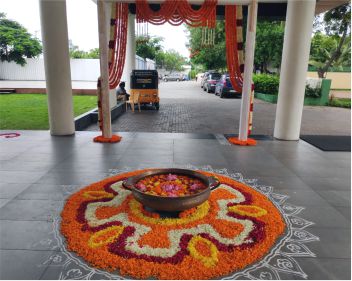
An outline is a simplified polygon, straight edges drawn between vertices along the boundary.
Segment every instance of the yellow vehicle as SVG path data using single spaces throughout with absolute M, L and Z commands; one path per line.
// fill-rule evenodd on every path
M 130 99 L 133 99 L 133 95 L 139 95 L 138 102 L 141 104 L 154 106 L 159 111 L 159 103 L 158 80 L 159 82 L 158 73 L 156 70 L 133 70 L 131 74 L 131 82 L 130 89 L 131 87 L 130 94 L 131 94 Z

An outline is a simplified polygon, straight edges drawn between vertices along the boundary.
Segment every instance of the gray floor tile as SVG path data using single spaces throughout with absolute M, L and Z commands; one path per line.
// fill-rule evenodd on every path
M 70 154 L 63 151 L 54 151 L 51 153 L 34 153 L 29 151 L 25 151 L 27 152 L 22 153 L 16 157 L 13 158 L 12 161 L 16 161 L 35 162 L 39 162 L 56 163 L 65 159 L 65 158 Z
M 142 159 L 152 159 L 156 161 L 157 161 L 159 158 L 161 162 L 164 159 L 168 159 L 172 160 L 173 155 L 173 151 L 171 150 L 155 151 L 151 150 L 135 149 L 127 149 L 120 160 L 121 161 L 123 161 L 131 159 L 137 159 L 135 160 Z
M 41 276 L 45 270 L 46 266 L 42 264 L 47 258 L 51 253 L 50 251 L 44 251 L 4 250 L 0 250 L 0 279 L 7 280 L 5 279 L 16 280 L 31 280 L 38 280 Z
M 0 199 L 0 209 L 8 203 L 11 199 Z
M 46 174 L 35 183 L 38 183 L 43 184 L 64 185 L 79 184 L 84 185 L 99 181 L 105 178 L 106 176 L 107 175 L 101 172 L 96 172 L 92 170 L 88 170 L 90 171 L 85 171 L 84 173 L 80 173 L 71 171 L 70 172 L 62 171 L 52 171 Z
M 1 151 L 0 154 L 0 161 L 9 161 L 16 157 L 21 153 L 19 152 L 11 152 Z
M 1 183 L 0 186 L 0 198 L 5 199 L 9 199 L 13 198 L 19 194 L 31 185 L 30 183 L 21 183 L 17 184 L 11 183 Z
M 332 168 L 330 164 L 319 161 L 311 161 L 307 160 L 303 161 L 298 161 L 290 159 L 281 160 L 284 164 L 287 167 L 293 171 L 299 176 L 304 177 L 348 177 L 350 174 L 350 167 L 345 167 L 343 168 L 335 166 Z
M 17 196 L 15 199 L 22 200 L 53 200 L 62 201 L 66 199 L 69 194 L 65 188 L 66 187 L 65 185 L 43 184 L 31 184 L 26 190 L 19 194 Z
M 306 177 L 300 177 L 303 181 L 313 189 L 316 190 L 345 190 L 350 191 L 351 189 L 351 178 L 350 176 L 346 177 L 313 177 L 310 176 Z
M 0 171 L 0 183 L 25 183 L 23 184 L 33 183 L 39 180 L 46 172 L 47 171 L 38 171 L 34 172 L 22 171 Z
M 29 149 L 37 146 L 36 142 L 31 141 L 25 142 L 20 142 L 22 143 L 10 141 L 5 142 L 3 140 L 1 143 L 0 141 L 1 147 L 0 153 L 1 152 L 11 152 L 22 153 L 28 150 Z
M 310 189 L 306 190 L 300 189 L 290 190 L 292 189 L 280 189 L 280 194 L 288 195 L 289 197 L 289 201 L 295 203 L 295 205 L 304 206 L 309 206 L 330 207 L 330 205 L 327 201 L 314 191 Z
M 105 172 L 117 165 L 119 162 L 119 160 L 113 159 L 111 160 L 107 159 L 104 161 L 98 161 L 92 157 L 91 159 L 83 160 L 85 159 L 78 160 L 76 159 L 74 160 L 70 157 L 54 167 L 53 171 L 58 172 L 62 171 L 63 172 L 70 172 L 74 170 L 78 173 L 86 173 L 89 171 L 101 172 Z
M 322 153 L 322 156 L 327 159 L 332 160 L 344 160 L 351 161 L 351 152 L 330 152 L 332 151 L 328 152 Z
M 83 146 L 78 148 L 74 151 L 73 150 L 72 156 L 81 157 L 93 157 L 97 155 L 102 155 L 109 156 L 114 155 L 114 157 L 123 154 L 131 145 L 130 141 L 126 143 L 120 143 L 111 145 L 105 144 L 95 143 Z
M 38 171 L 48 171 L 54 167 L 55 163 L 53 162 L 49 163 L 44 161 L 43 162 L 39 161 L 38 162 L 30 161 L 31 162 L 26 161 L 22 161 L 19 159 L 15 161 L 7 161 L 3 164 L 0 165 L 0 170 L 7 171 L 29 171 L 33 172 Z
M 351 259 L 332 259 L 326 258 L 328 259 L 310 258 L 297 258 L 297 260 L 301 266 L 304 272 L 308 275 L 308 279 L 313 280 L 351 280 Z
M 53 234 L 51 233 L 53 228 L 53 223 L 44 221 L 20 221 L 2 220 L 0 230 L 0 249 L 5 250 L 52 250 L 55 242 Z
M 337 190 L 316 190 L 316 192 L 333 206 L 345 207 L 349 207 L 351 204 L 351 191 L 347 191 L 341 190 L 343 191 Z
M 125 169 L 126 167 L 130 170 L 136 169 L 155 168 L 168 168 L 173 167 L 173 165 L 172 161 L 161 162 L 145 161 L 140 161 L 136 162 L 130 161 L 131 162 L 126 161 L 126 162 L 121 163 L 113 167 L 112 170 L 118 170 Z
M 150 167 L 153 168 L 172 167 L 172 160 L 166 159 L 165 159 L 161 161 L 156 161 L 158 160 L 153 161 L 153 159 L 149 159 L 151 160 L 142 160 L 138 161 L 132 160 L 126 160 L 120 163 L 120 165 L 115 166 L 117 167 L 121 167 L 121 168 L 125 166 L 129 167 L 142 168 L 146 168 Z
M 303 182 L 303 180 L 296 176 L 283 177 L 282 175 L 276 176 L 256 175 L 258 176 L 254 177 L 258 179 L 258 184 L 271 186 L 274 187 L 275 191 L 287 190 L 288 189 L 293 191 L 300 190 L 312 191 L 313 189 L 309 187 L 306 183 Z
M 0 220 L 30 220 L 51 221 L 53 216 L 56 216 L 62 208 L 62 201 L 35 200 L 12 200 L 1 208 L 0 216 Z
M 227 161 L 218 148 L 214 148 L 207 146 L 191 147 L 187 146 L 181 149 L 182 148 L 175 148 L 173 159 L 175 163 L 180 164 L 206 165 L 220 165 L 227 166 Z
M 221 167 L 227 166 L 227 160 L 220 156 L 214 156 L 210 158 L 206 157 L 208 156 L 203 156 L 195 157 L 191 155 L 174 155 L 174 163 L 177 164 L 190 164 L 200 166 L 207 165 L 211 165 L 218 166 L 216 167 L 223 166 Z
M 331 228 L 350 228 L 350 221 L 346 218 L 337 210 L 333 207 L 328 207 L 308 206 L 302 211 L 301 216 L 309 221 L 315 222 L 315 225 L 311 226 L 320 228 L 324 227 Z
M 270 163 L 268 162 L 266 167 L 266 163 L 264 162 L 261 163 L 245 164 L 241 162 L 235 162 L 229 161 L 229 165 L 232 170 L 236 171 L 240 171 L 245 175 L 247 175 L 251 177 L 274 177 L 279 175 L 281 177 L 295 177 L 296 175 L 289 169 L 282 165 L 280 165 L 270 166 Z
M 350 202 L 351 182 L 349 169 L 350 153 L 330 153 L 324 152 L 304 142 L 259 141 L 257 147 L 243 147 L 222 145 L 215 139 L 198 138 L 176 134 L 144 134 L 125 133 L 123 141 L 118 144 L 100 144 L 91 142 L 97 132 L 79 132 L 73 137 L 51 137 L 48 132 L 23 131 L 21 137 L 5 145 L 7 152 L 0 151 L 0 169 L 0 239 L 1 257 L 0 261 L 1 279 L 58 279 L 63 271 L 59 264 L 54 264 L 52 259 L 49 267 L 44 271 L 48 263 L 41 265 L 51 253 L 50 233 L 53 216 L 60 213 L 64 199 L 73 192 L 89 184 L 106 178 L 113 170 L 128 167 L 132 169 L 167 167 L 190 164 L 198 166 L 210 165 L 214 168 L 226 168 L 232 172 L 241 172 L 245 178 L 258 178 L 258 184 L 272 186 L 275 192 L 289 196 L 288 203 L 305 207 L 299 216 L 315 223 L 306 230 L 321 238 L 319 242 L 311 242 L 306 245 L 318 258 L 298 258 L 299 263 L 310 279 L 350 279 Z M 293 279 L 292 275 L 282 273 L 282 279 Z M 68 275 L 69 280 L 78 276 Z M 105 279 L 97 275 L 93 279 Z M 76 270 L 69 274 L 79 274 Z M 53 254 L 60 255 L 60 251 Z
M 351 221 L 351 208 L 349 207 L 336 207 L 336 208 L 347 220 Z
M 306 244 L 312 252 L 316 254 L 318 258 L 342 258 L 349 259 L 351 256 L 351 230 L 347 228 L 322 228 L 316 227 L 309 232 L 319 237 L 320 241 L 316 242 L 311 242 L 308 244 Z

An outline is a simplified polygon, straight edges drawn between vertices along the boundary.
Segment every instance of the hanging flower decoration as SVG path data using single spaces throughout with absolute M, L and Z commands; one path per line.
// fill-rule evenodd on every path
M 125 61 L 127 37 L 128 11 L 128 3 L 116 3 L 111 5 L 110 32 L 110 39 L 108 44 L 109 50 L 108 58 L 109 80 L 109 89 L 115 89 L 119 83 L 121 78 L 124 67 Z M 107 143 L 113 143 L 120 142 L 121 138 L 120 136 L 114 135 L 110 138 L 104 137 L 103 118 L 103 111 L 102 106 L 103 102 L 102 87 L 102 80 L 99 76 L 97 83 L 97 101 L 99 117 L 98 121 L 100 130 L 102 131 L 102 135 L 98 136 L 93 139 L 94 142 Z
M 109 85 L 110 89 L 115 89 L 119 83 L 121 78 L 124 66 L 126 53 L 127 34 L 128 16 L 128 3 L 117 3 L 112 5 L 111 17 L 110 22 L 110 30 L 109 53 Z
M 147 0 L 136 0 L 136 15 L 137 23 L 143 22 L 147 22 L 156 25 L 161 25 L 165 23 L 168 23 L 172 25 L 177 26 L 185 23 L 193 27 L 206 26 L 213 28 L 215 27 L 216 19 L 216 10 L 217 0 L 205 0 L 200 9 L 194 10 L 188 2 L 187 0 L 180 0 L 176 1 L 172 0 L 166 0 L 160 5 L 160 9 L 157 11 L 153 11 L 149 5 Z
M 240 68 L 238 52 L 238 44 L 237 39 L 238 35 L 236 14 L 237 8 L 235 5 L 227 5 L 225 9 L 225 22 L 226 44 L 226 53 L 227 65 L 229 73 L 231 83 L 234 89 L 238 92 L 242 92 L 243 81 L 242 72 Z
M 91 185 L 72 195 L 68 200 L 62 212 L 61 232 L 65 236 L 68 250 L 75 252 L 94 267 L 111 271 L 119 270 L 120 274 L 135 278 L 182 279 L 204 279 L 217 278 L 239 270 L 259 260 L 268 252 L 285 230 L 285 224 L 278 209 L 262 194 L 245 185 L 234 180 L 220 175 L 216 175 L 222 185 L 212 192 L 208 201 L 195 208 L 180 213 L 178 218 L 161 218 L 159 214 L 145 210 L 143 206 L 135 200 L 130 191 L 122 188 L 122 180 L 146 171 L 142 170 L 122 174 Z M 203 172 L 206 176 L 214 176 L 215 174 Z

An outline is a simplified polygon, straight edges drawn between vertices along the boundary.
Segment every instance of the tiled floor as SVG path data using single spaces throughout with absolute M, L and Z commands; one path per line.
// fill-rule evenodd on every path
M 78 132 L 73 137 L 51 137 L 47 131 L 23 131 L 18 138 L 0 139 L 0 279 L 55 279 L 62 278 L 61 274 L 63 262 L 51 257 L 55 257 L 54 253 L 61 251 L 51 246 L 53 218 L 59 213 L 66 196 L 90 183 L 101 180 L 118 168 L 165 167 L 190 164 L 198 166 L 210 165 L 214 169 L 226 168 L 230 171 L 242 173 L 245 178 L 256 178 L 260 184 L 272 186 L 277 193 L 289 196 L 289 203 L 306 208 L 299 214 L 302 218 L 315 223 L 306 229 L 312 234 L 321 238 L 319 240 L 305 244 L 317 257 L 300 257 L 295 260 L 310 279 L 351 279 L 350 226 L 351 184 L 350 173 L 350 153 L 342 152 L 324 152 L 304 142 L 260 141 L 256 147 L 240 147 L 221 144 L 218 139 L 208 135 L 145 133 L 121 133 L 123 140 L 120 144 L 100 144 L 91 142 L 98 132 Z M 282 272 L 280 278 L 298 278 Z M 70 273 L 70 279 L 77 277 L 74 267 Z M 98 279 L 105 277 L 97 273 L 89 278 Z

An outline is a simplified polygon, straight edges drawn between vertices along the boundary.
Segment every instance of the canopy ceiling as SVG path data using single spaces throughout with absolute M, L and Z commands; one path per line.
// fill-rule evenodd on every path
M 287 0 L 259 0 L 258 11 L 258 17 L 263 18 L 273 19 L 280 20 L 284 20 L 286 15 Z M 347 0 L 317 0 L 316 10 L 316 14 L 322 13 L 341 5 L 350 2 Z M 218 0 L 217 15 L 218 19 L 222 19 L 224 15 L 224 5 L 231 3 L 235 3 L 245 5 L 249 4 L 252 0 Z M 125 2 L 130 3 L 129 8 L 131 13 L 135 13 L 135 0 L 114 0 L 120 2 Z M 165 0 L 148 0 L 151 4 L 152 8 L 156 10 L 159 9 L 159 5 Z M 189 0 L 190 4 L 191 2 L 195 8 L 201 4 L 202 4 L 204 0 Z M 244 8 L 244 14 L 246 15 L 248 9 Z M 314 1 L 312 0 L 301 0 L 304 1 Z M 298 1 L 296 0 L 288 0 L 291 1 Z M 92 0 L 95 2 L 97 0 Z

